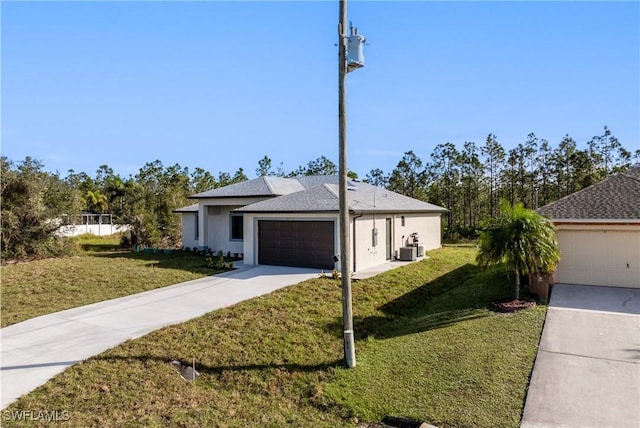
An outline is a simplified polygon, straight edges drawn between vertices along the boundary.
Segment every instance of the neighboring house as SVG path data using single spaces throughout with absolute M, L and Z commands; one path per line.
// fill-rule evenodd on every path
M 560 283 L 640 288 L 640 165 L 623 172 L 613 175 L 598 183 L 567 196 L 538 209 L 539 213 L 548 217 L 553 221 L 557 229 L 558 244 L 561 252 L 561 259 L 555 275 L 555 282 Z
M 309 267 L 321 269 L 339 269 L 339 265 L 331 258 L 339 252 L 339 223 L 338 176 L 301 176 L 292 178 L 261 177 L 201 193 L 192 196 L 198 203 L 175 211 L 182 214 L 183 228 L 183 246 L 205 248 L 243 254 L 245 263 Z M 425 251 L 441 247 L 441 215 L 446 209 L 361 182 L 350 180 L 348 184 L 348 198 L 350 217 L 351 257 L 354 271 L 381 264 L 396 257 L 401 248 L 413 243 L 413 234 L 417 234 L 420 245 Z

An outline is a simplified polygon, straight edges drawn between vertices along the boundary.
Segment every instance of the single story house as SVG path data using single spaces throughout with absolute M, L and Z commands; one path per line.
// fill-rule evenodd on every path
M 290 178 L 264 176 L 190 196 L 198 203 L 177 210 L 182 216 L 182 246 L 204 248 L 242 254 L 246 265 L 263 264 L 308 267 L 322 269 L 339 269 L 339 262 L 333 261 L 333 256 L 339 253 L 339 220 L 338 176 L 302 176 Z M 414 236 L 425 251 L 441 247 L 441 215 L 447 209 L 351 179 L 348 183 L 348 193 L 351 260 L 355 271 L 384 263 L 398 256 L 400 248 L 414 243 Z
M 550 218 L 556 226 L 558 243 L 561 254 L 561 259 L 555 275 L 555 282 L 559 283 L 640 288 L 640 165 L 609 177 L 602 181 L 542 207 L 536 211 Z

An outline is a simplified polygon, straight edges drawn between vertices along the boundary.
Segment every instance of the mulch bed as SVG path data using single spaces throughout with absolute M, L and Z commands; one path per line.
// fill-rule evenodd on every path
M 521 299 L 517 300 L 513 299 L 500 299 L 492 302 L 491 304 L 491 308 L 494 312 L 505 313 L 512 313 L 521 310 L 533 307 L 537 304 L 534 300 L 526 299 Z

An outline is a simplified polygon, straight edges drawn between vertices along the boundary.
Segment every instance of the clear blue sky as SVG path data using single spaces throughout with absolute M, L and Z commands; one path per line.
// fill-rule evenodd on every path
M 104 163 L 125 177 L 136 172 L 144 163 L 158 159 L 165 163 L 233 173 L 240 166 L 252 178 L 259 159 L 266 155 L 289 171 L 324 154 L 337 164 L 337 38 L 338 2 L 1 2 L 2 154 L 19 161 L 28 155 L 43 161 L 47 169 L 65 175 L 70 168 L 92 174 Z M 350 1 L 349 17 L 370 43 L 365 47 L 366 67 L 348 75 L 349 167 L 362 177 L 374 167 L 389 173 L 408 149 L 426 161 L 437 143 L 474 141 L 480 146 L 491 132 L 508 149 L 524 141 L 530 131 L 556 145 L 567 132 L 581 145 L 608 126 L 628 150 L 640 149 L 640 2 L 374 2 Z

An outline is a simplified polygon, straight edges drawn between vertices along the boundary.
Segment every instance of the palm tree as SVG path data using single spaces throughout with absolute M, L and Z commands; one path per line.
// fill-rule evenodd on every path
M 499 217 L 491 220 L 487 228 L 480 234 L 477 261 L 481 267 L 485 269 L 488 265 L 504 263 L 508 273 L 513 273 L 515 277 L 515 299 L 519 300 L 520 276 L 526 274 L 551 273 L 560 259 L 560 254 L 557 244 L 553 223 L 547 218 L 530 209 L 525 208 L 520 202 L 512 206 L 506 201 L 502 200 L 499 206 Z
M 107 197 L 98 190 L 93 190 L 95 191 L 88 190 L 85 195 L 85 199 L 87 203 L 87 207 L 91 210 L 95 210 L 99 212 L 103 212 L 107 210 L 108 206 L 108 201 Z

